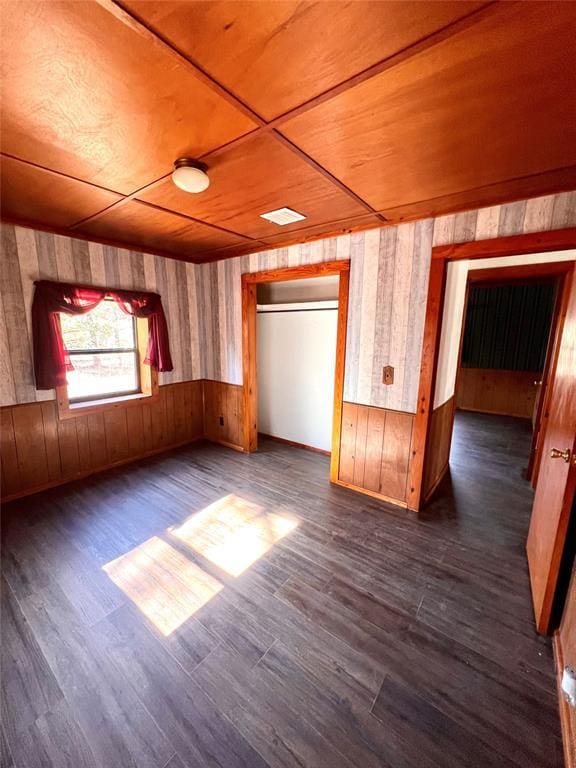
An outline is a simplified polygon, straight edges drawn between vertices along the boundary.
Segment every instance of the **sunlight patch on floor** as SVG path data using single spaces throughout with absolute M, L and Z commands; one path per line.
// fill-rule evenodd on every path
M 169 635 L 218 593 L 224 587 L 219 581 L 207 573 L 168 543 L 157 537 L 153 537 L 136 548 L 103 566 L 103 569 L 113 581 L 157 628 L 165 636 Z
M 239 576 L 251 565 L 268 552 L 273 545 L 296 528 L 298 524 L 297 520 L 271 512 L 234 494 L 230 494 L 191 516 L 183 524 L 167 529 L 170 533 L 193 550 L 212 562 L 232 576 Z

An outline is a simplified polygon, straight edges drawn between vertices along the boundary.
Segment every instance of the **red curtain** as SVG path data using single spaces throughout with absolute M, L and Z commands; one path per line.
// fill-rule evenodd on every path
M 52 389 L 66 384 L 66 371 L 73 369 L 62 337 L 59 313 L 83 314 L 92 310 L 106 297 L 112 297 L 124 312 L 139 318 L 148 318 L 148 342 L 145 363 L 152 365 L 160 372 L 171 371 L 173 367 L 170 352 L 167 326 L 160 296 L 156 293 L 115 290 L 47 281 L 36 281 L 32 309 L 32 323 L 35 379 L 37 389 Z

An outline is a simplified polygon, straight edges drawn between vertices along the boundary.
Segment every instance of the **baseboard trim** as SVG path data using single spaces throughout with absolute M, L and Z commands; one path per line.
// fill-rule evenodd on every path
M 558 696 L 560 721 L 565 762 L 567 768 L 576 768 L 576 734 L 572 729 L 569 704 L 565 699 L 561 687 L 561 682 L 564 665 L 564 660 L 562 646 L 559 632 L 556 632 L 553 637 L 553 646 L 556 670 L 557 692 Z
M 209 437 L 205 435 L 204 438 L 206 441 L 212 443 L 216 445 L 220 445 L 224 447 L 229 448 L 238 452 L 242 452 L 242 453 L 246 452 L 243 446 L 225 441 L 217 439 L 218 438 Z
M 356 485 L 338 479 L 331 481 L 334 484 L 348 489 L 371 497 L 384 502 L 406 509 L 408 508 L 406 501 L 402 501 Z
M 331 456 L 331 451 L 321 449 L 311 446 L 276 436 L 264 433 L 259 432 L 258 437 L 269 439 L 280 443 L 312 452 L 328 456 Z
M 26 497 L 80 480 L 108 471 L 112 469 L 142 460 L 159 454 L 168 452 L 177 448 L 196 443 L 204 439 L 203 435 L 175 443 L 171 445 L 161 447 L 138 455 L 130 457 L 79 473 L 69 477 L 56 480 L 37 486 L 19 491 L 17 493 L 2 497 L 2 504 Z
M 447 461 L 436 479 L 433 483 L 431 487 L 426 493 L 424 497 L 424 504 L 429 503 L 439 486 L 446 476 L 449 470 L 449 461 Z

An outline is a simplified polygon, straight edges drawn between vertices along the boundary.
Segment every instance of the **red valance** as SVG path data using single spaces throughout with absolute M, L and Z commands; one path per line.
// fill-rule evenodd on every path
M 37 389 L 52 389 L 66 384 L 66 371 L 72 368 L 62 337 L 59 313 L 84 314 L 95 308 L 106 297 L 112 297 L 124 312 L 135 317 L 148 319 L 148 342 L 145 362 L 161 372 L 173 370 L 170 351 L 167 326 L 160 296 L 155 293 L 110 289 L 61 283 L 43 280 L 35 282 L 35 292 L 32 307 L 32 323 L 35 379 Z

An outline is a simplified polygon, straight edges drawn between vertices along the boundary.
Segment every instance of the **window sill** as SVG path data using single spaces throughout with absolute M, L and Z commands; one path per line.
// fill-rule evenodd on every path
M 157 399 L 157 391 L 149 392 L 143 392 L 132 394 L 73 403 L 68 402 L 66 388 L 62 388 L 64 392 L 58 392 L 57 402 L 59 419 L 66 419 L 80 417 L 89 414 L 120 409 L 141 404 L 142 401 L 153 402 Z

